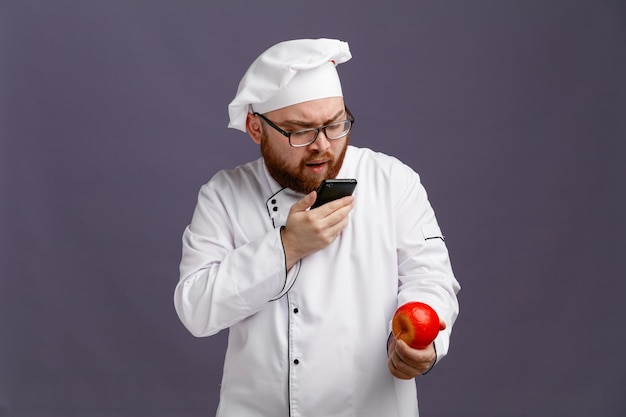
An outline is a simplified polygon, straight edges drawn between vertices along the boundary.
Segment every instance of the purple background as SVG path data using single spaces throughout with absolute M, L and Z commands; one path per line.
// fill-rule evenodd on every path
M 626 7 L 624 1 L 308 1 L 5 1 L 0 3 L 0 417 L 213 416 L 217 401 L 226 333 L 195 340 L 176 318 L 171 297 L 178 275 L 182 231 L 191 218 L 198 189 L 214 172 L 258 157 L 258 148 L 242 133 L 227 129 L 227 106 L 246 67 L 261 51 L 281 40 L 302 37 L 335 37 L 349 41 L 354 58 L 339 67 L 347 102 L 357 119 L 351 142 L 400 157 L 420 173 L 447 238 L 454 268 L 461 285 L 461 314 L 454 331 L 450 355 L 428 376 L 418 380 L 423 417 L 578 417 L 626 416 L 625 302 L 624 187 L 626 160 Z

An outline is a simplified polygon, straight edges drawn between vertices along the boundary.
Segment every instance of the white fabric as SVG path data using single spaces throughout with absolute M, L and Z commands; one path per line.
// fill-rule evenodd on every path
M 182 322 L 196 336 L 208 336 L 230 328 L 218 413 L 218 417 L 308 416 L 325 417 L 417 417 L 418 412 L 415 382 L 393 378 L 387 367 L 387 342 L 389 323 L 396 308 L 410 300 L 422 301 L 432 306 L 449 326 L 435 340 L 439 360 L 447 353 L 450 333 L 458 312 L 457 293 L 460 287 L 452 272 L 446 247 L 432 209 L 417 174 L 396 159 L 370 150 L 350 146 L 338 177 L 358 178 L 354 206 L 347 228 L 330 246 L 303 259 L 287 273 L 279 230 L 284 225 L 291 205 L 304 196 L 281 187 L 270 177 L 261 159 L 234 169 L 220 172 L 201 188 L 198 203 L 191 223 L 184 232 L 180 279 L 175 291 L 175 308 Z
M 254 111 L 264 113 L 299 103 L 329 97 L 343 97 L 340 81 L 335 66 L 352 58 L 347 42 L 331 39 L 322 38 L 320 39 L 301 39 L 282 42 L 273 46 L 264 52 L 253 62 L 240 81 L 236 95 L 228 107 L 230 119 L 229 126 L 246 132 L 245 122 L 248 112 Z
M 327 62 L 318 67 L 308 70 L 297 72 L 286 86 L 265 102 L 252 104 L 251 105 L 252 110 L 261 113 L 265 113 L 299 103 L 317 99 L 333 97 L 343 97 L 343 94 L 339 77 L 333 62 Z

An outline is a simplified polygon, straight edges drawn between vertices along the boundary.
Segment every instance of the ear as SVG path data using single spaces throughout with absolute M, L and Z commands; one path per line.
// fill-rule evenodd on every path
M 251 113 L 248 113 L 246 120 L 246 129 L 252 139 L 255 143 L 259 144 L 261 143 L 261 139 L 263 135 L 263 128 L 260 121 L 258 117 Z

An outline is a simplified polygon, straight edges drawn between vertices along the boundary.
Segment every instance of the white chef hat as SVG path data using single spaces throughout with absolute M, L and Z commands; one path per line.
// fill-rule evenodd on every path
M 329 97 L 343 97 L 340 81 L 335 66 L 351 59 L 351 54 L 347 42 L 331 39 L 323 38 L 319 39 L 304 39 L 281 42 L 271 47 L 261 54 L 251 65 L 239 83 L 237 94 L 228 107 L 230 122 L 228 126 L 246 132 L 246 118 L 248 112 L 264 113 L 299 103 Z

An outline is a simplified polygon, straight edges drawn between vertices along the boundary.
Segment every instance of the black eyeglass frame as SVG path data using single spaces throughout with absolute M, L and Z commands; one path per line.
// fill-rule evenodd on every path
M 253 112 L 254 115 L 259 117 L 266 122 L 266 123 L 284 136 L 288 138 L 290 146 L 298 148 L 299 147 L 304 147 L 310 145 L 316 141 L 321 130 L 324 130 L 324 134 L 328 140 L 337 140 L 347 136 L 350 131 L 351 130 L 355 120 L 351 112 L 346 105 L 345 110 L 348 116 L 348 119 L 337 121 L 315 128 L 307 128 L 288 132 L 282 129 L 262 114 L 257 112 Z M 334 138 L 328 138 L 326 131 L 327 127 L 344 122 L 350 122 L 349 128 L 341 136 Z M 306 131 L 312 131 L 316 131 L 314 138 L 307 143 L 294 145 L 291 141 L 291 135 Z

